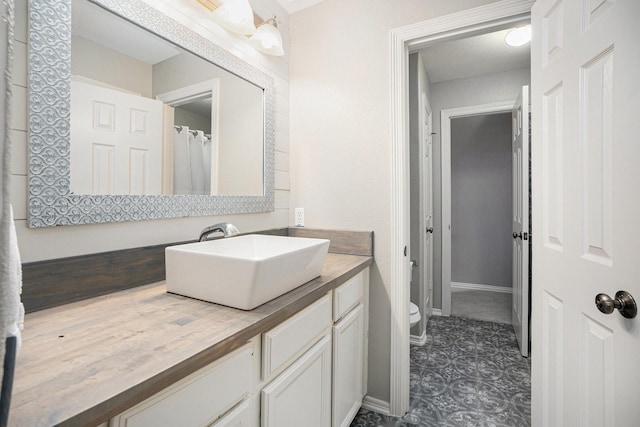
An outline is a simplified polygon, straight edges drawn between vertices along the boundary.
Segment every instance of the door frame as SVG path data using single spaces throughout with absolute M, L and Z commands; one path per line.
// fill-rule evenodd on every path
M 535 0 L 502 0 L 491 4 L 451 14 L 390 30 L 390 111 L 391 165 L 391 286 L 390 299 L 391 310 L 390 357 L 390 392 L 389 413 L 396 416 L 403 416 L 409 410 L 409 341 L 410 337 L 409 324 L 409 301 L 410 295 L 409 276 L 409 253 L 405 254 L 410 241 L 409 194 L 409 110 L 408 87 L 408 56 L 410 51 L 418 50 L 422 45 L 454 37 L 463 37 L 508 27 L 515 23 L 530 20 L 530 10 Z
M 441 224 L 442 229 L 441 240 L 442 244 L 441 259 L 441 294 L 442 300 L 441 304 L 442 316 L 449 316 L 451 312 L 451 230 L 450 226 L 451 222 L 451 120 L 455 118 L 502 113 L 511 113 L 514 101 L 501 102 L 441 110 L 441 183 Z

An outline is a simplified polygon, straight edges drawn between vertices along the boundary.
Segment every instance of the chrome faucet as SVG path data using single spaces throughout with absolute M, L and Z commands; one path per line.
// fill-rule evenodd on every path
M 201 231 L 199 238 L 199 242 L 206 241 L 208 236 L 212 233 L 219 232 L 223 233 L 223 237 L 232 236 L 239 234 L 240 232 L 237 227 L 230 223 L 220 223 L 207 227 Z

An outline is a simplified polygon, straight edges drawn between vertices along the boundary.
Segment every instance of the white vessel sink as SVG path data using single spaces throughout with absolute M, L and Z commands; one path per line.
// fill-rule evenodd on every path
M 186 296 L 245 310 L 250 310 L 295 288 L 319 276 L 323 268 L 330 241 L 325 239 L 318 239 L 263 235 L 247 235 L 168 247 L 165 251 L 166 265 L 166 291 Z

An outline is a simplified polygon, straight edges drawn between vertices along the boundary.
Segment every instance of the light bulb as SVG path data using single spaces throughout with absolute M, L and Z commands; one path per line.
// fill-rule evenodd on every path
M 213 12 L 213 19 L 224 28 L 232 32 L 240 34 L 253 34 L 256 29 L 253 20 L 253 12 L 247 0 L 225 0 L 223 4 Z
M 525 26 L 516 28 L 512 30 L 506 35 L 505 40 L 506 44 L 513 47 L 517 47 L 525 45 L 531 41 L 531 28 L 530 24 Z

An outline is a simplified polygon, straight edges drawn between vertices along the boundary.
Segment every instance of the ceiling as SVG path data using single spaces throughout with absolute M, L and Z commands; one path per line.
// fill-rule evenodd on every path
M 439 42 L 418 51 L 422 54 L 430 82 L 435 83 L 450 80 L 473 77 L 481 75 L 530 67 L 530 43 L 520 47 L 510 47 L 503 41 L 509 30 L 508 29 L 457 40 Z
M 530 44 L 516 48 L 506 45 L 504 39 L 509 30 L 508 29 L 457 40 L 439 42 L 419 50 L 423 55 L 429 78 L 431 83 L 464 78 L 530 67 Z M 324 0 L 276 0 L 281 5 L 291 14 L 319 3 Z
M 151 65 L 158 63 L 180 53 L 178 49 L 170 43 L 134 25 L 112 13 L 106 11 L 100 7 L 89 2 L 73 0 L 72 12 L 72 35 L 80 36 Z
M 506 45 L 504 38 L 508 30 L 501 31 L 455 40 L 438 42 L 418 50 L 423 56 L 430 82 L 434 83 L 530 67 L 530 44 L 516 48 Z M 131 31 L 138 28 L 129 24 L 123 25 L 123 20 L 114 18 L 112 14 L 104 14 L 103 10 L 85 2 L 73 1 L 73 34 L 84 36 L 130 56 L 135 57 L 149 64 L 153 64 L 180 53 L 172 45 L 156 38 L 138 34 L 134 36 Z M 324 0 L 277 0 L 290 14 L 322 2 Z

